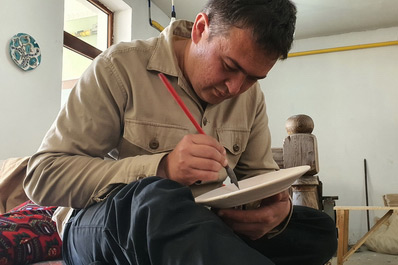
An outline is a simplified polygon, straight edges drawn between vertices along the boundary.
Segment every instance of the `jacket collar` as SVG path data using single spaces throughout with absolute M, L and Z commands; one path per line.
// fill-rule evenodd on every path
M 193 23 L 188 21 L 182 20 L 177 20 L 173 22 L 161 32 L 152 55 L 147 66 L 147 70 L 153 70 L 161 72 L 168 75 L 182 78 L 182 73 L 178 65 L 176 56 L 174 50 L 173 37 L 178 36 L 185 38 L 191 38 L 191 31 Z
M 176 36 L 186 38 L 191 38 L 191 31 L 194 23 L 188 21 L 182 20 L 176 20 L 163 30 L 157 40 L 155 48 L 153 53 L 149 61 L 147 66 L 147 70 L 152 70 L 156 71 L 161 72 L 167 75 L 172 76 L 177 78 L 178 85 L 201 107 L 200 101 L 198 97 L 183 75 L 182 71 L 179 67 L 176 56 L 174 50 L 174 39 Z

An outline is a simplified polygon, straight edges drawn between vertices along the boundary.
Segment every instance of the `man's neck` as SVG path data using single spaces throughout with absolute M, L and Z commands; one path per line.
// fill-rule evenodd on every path
M 189 39 L 184 38 L 176 36 L 174 39 L 174 49 L 177 60 L 178 65 L 185 79 L 188 83 L 190 87 L 192 87 L 187 73 L 185 65 L 186 65 L 186 59 L 185 55 L 188 53 L 187 49 L 189 46 L 191 40 Z M 201 105 L 204 110 L 206 109 L 208 103 L 202 100 L 198 97 L 197 97 Z
M 185 59 L 186 49 L 190 39 L 183 38 L 179 37 L 175 37 L 174 40 L 174 50 L 177 60 L 178 65 L 182 72 L 186 80 L 189 81 L 189 79 L 186 73 L 185 68 Z

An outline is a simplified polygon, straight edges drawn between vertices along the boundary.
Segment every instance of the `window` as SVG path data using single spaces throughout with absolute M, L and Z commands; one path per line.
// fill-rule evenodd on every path
M 62 89 L 61 101 L 62 105 L 65 103 L 71 90 L 81 75 L 90 64 L 92 60 L 104 50 L 112 44 L 113 28 L 113 12 L 96 0 L 65 0 L 64 29 L 63 67 L 62 80 L 63 84 Z

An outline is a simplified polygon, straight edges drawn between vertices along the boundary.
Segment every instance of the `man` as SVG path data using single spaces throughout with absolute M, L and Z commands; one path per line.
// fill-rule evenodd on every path
M 59 209 L 57 224 L 67 221 L 63 234 L 64 261 L 71 264 L 324 264 L 336 250 L 336 238 L 334 224 L 325 214 L 303 207 L 292 207 L 287 191 L 240 209 L 223 209 L 211 211 L 195 203 L 192 197 L 221 185 L 226 178 L 225 165 L 230 164 L 240 179 L 246 178 L 277 169 L 270 150 L 270 138 L 263 95 L 256 80 L 265 78 L 277 60 L 286 58 L 293 39 L 296 8 L 287 0 L 210 0 L 194 22 L 175 21 L 156 38 L 115 45 L 100 55 L 83 75 L 72 92 L 68 102 L 47 134 L 38 152 L 31 158 L 25 184 L 27 195 L 40 204 L 75 208 L 65 216 L 66 208 Z M 167 76 L 207 135 L 199 135 L 158 78 L 159 71 Z

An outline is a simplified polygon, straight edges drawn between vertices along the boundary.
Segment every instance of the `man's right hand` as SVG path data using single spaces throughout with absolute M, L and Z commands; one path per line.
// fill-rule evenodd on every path
M 200 134 L 191 134 L 185 136 L 177 145 L 173 151 L 164 158 L 160 164 L 168 178 L 184 185 L 190 185 L 198 181 L 214 181 L 218 179 L 218 172 L 227 165 L 226 152 L 223 146 L 215 139 L 209 136 Z

